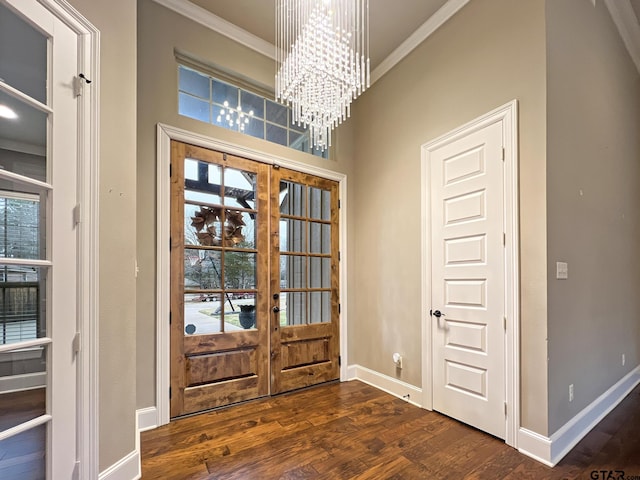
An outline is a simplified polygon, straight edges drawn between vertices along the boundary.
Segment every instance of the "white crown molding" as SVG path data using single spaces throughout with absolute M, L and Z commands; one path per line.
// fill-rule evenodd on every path
M 196 5 L 186 0 L 152 0 L 173 11 L 237 42 L 257 52 L 275 60 L 276 47 L 272 44 Z M 449 0 L 432 16 L 375 68 L 371 74 L 371 85 L 397 64 L 414 49 L 425 40 L 464 6 L 470 0 Z
M 237 26 L 206 10 L 186 0 L 153 0 L 157 3 L 185 17 L 233 40 L 267 57 L 275 60 L 275 46 L 271 43 L 264 40 Z
M 371 84 L 375 82 L 390 70 L 403 59 L 420 44 L 425 40 L 464 6 L 470 1 L 468 0 L 449 0 L 433 15 L 377 66 L 371 74 Z
M 634 10 L 629 0 L 605 0 L 605 3 L 618 30 L 629 53 L 639 73 L 640 71 L 640 22 L 636 15 Z

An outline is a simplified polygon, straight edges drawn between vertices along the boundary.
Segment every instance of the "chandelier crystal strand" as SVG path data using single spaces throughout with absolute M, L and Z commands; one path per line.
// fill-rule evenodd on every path
M 369 44 L 369 0 L 276 0 L 276 60 L 278 68 L 275 80 L 277 101 L 291 107 L 292 119 L 297 125 L 309 128 L 312 146 L 324 150 L 331 145 L 331 130 L 350 117 L 350 106 L 352 101 L 369 87 L 370 79 Z

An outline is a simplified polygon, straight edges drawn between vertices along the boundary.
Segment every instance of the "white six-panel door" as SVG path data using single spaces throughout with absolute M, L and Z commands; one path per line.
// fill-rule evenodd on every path
M 431 253 L 432 321 L 433 409 L 501 438 L 505 438 L 505 297 L 504 206 L 503 177 L 504 173 L 502 128 L 500 123 L 493 123 L 436 149 L 430 153 L 431 203 Z

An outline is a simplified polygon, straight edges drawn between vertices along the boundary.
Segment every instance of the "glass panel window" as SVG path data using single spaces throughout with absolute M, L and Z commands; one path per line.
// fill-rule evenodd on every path
M 47 79 L 47 38 L 17 15 L 0 3 L 0 45 L 7 48 L 0 48 L 0 79 L 20 91 L 44 104 L 47 103 L 46 93 Z
M 0 106 L 7 110 L 5 115 L 0 115 L 0 139 L 9 139 L 13 142 L 30 146 L 30 153 L 17 152 L 8 149 L 0 148 L 0 168 L 31 178 L 41 181 L 47 181 L 46 139 L 47 135 L 47 114 L 5 93 L 0 90 Z
M 210 98 L 210 78 L 193 70 L 187 69 L 179 69 L 179 90 L 204 99 L 209 100 Z
M 266 124 L 266 139 L 271 142 L 287 146 L 287 130 L 283 128 L 270 124 Z
M 0 344 L 10 344 L 46 336 L 46 322 L 45 318 L 47 293 L 46 286 L 46 277 L 48 273 L 48 267 L 38 267 L 18 265 L 2 265 L 0 269 Z
M 280 255 L 280 264 L 281 288 L 288 289 L 302 289 L 307 287 L 306 266 L 307 257 L 303 256 L 285 255 Z
M 185 116 L 205 122 L 210 123 L 210 106 L 209 102 L 196 98 L 184 93 L 179 93 L 179 114 Z
M 213 87 L 213 102 L 223 106 L 226 103 L 234 108 L 238 106 L 238 95 L 239 89 L 227 83 L 214 79 L 212 79 Z
M 43 424 L 16 435 L 0 441 L 0 452 L 2 452 L 0 476 L 4 479 L 16 479 L 45 480 L 47 476 L 46 473 L 46 458 L 47 424 Z
M 265 100 L 264 98 L 244 90 L 240 90 L 241 97 L 241 101 L 239 110 L 256 118 L 264 119 L 264 106 Z
M 266 100 L 266 121 L 277 124 L 286 128 L 287 127 L 288 111 L 287 107 L 285 106 L 269 100 Z
M 221 251 L 187 249 L 184 250 L 184 286 L 185 290 L 209 290 L 221 288 Z
M 30 380 L 40 385 L 28 389 L 8 391 L 0 393 L 0 432 L 46 414 L 46 387 L 45 356 L 46 349 L 41 347 L 33 349 L 24 349 L 20 351 L 0 354 L 0 379 L 10 383 L 14 375 L 18 378 L 29 375 Z
M 310 253 L 316 253 L 327 254 L 331 253 L 331 228 L 330 224 L 323 224 L 314 222 L 310 222 L 309 242 L 310 246 Z
M 310 302 L 309 323 L 329 323 L 331 320 L 331 292 L 312 292 L 309 294 L 310 298 Z
M 184 331 L 185 335 L 200 335 L 220 332 L 222 319 L 221 313 L 222 297 L 219 293 L 199 293 L 195 294 L 184 294 Z
M 178 89 L 179 114 L 221 127 L 318 156 L 328 159 L 328 150 L 323 151 L 310 148 L 308 129 L 304 126 L 296 125 L 291 121 L 291 109 L 270 99 L 184 66 L 180 65 Z
M 284 324 L 288 326 L 297 325 L 303 325 L 307 323 L 307 313 L 306 302 L 307 294 L 303 292 L 289 292 L 281 297 L 281 312 L 284 312 L 284 315 L 280 314 L 285 317 Z
M 331 288 L 331 258 L 314 257 L 310 257 L 310 266 L 309 279 L 311 288 Z
M 44 213 L 38 196 L 0 191 L 0 257 L 8 258 L 41 259 L 45 258 L 45 245 L 42 239 L 41 225 L 44 226 Z
M 255 288 L 256 282 L 256 253 L 233 252 L 227 251 L 224 254 L 224 266 L 225 288 L 238 290 Z

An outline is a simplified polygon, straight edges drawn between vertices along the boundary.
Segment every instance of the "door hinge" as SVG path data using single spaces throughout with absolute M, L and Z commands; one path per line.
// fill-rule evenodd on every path
M 338 365 L 341 366 L 341 357 L 339 354 L 338 359 Z
M 506 417 L 507 415 L 507 402 L 504 402 L 504 413 Z
M 341 261 L 341 253 L 339 250 L 338 255 L 338 261 Z
M 169 391 L 169 399 L 172 399 L 172 389 L 170 386 Z
M 74 225 L 76 226 L 80 224 L 81 222 L 81 209 L 80 204 L 78 204 L 74 207 L 73 212 L 73 217 Z
M 338 311 L 340 315 L 341 312 L 341 305 L 339 302 L 338 307 Z
M 169 176 L 172 177 L 172 164 L 170 164 L 169 167 Z
M 79 480 L 80 478 L 80 462 L 78 461 L 76 461 L 74 465 L 74 466 L 71 477 L 72 480 Z
M 223 153 L 223 161 L 227 161 L 227 153 Z
M 342 200 L 338 199 L 338 209 L 342 208 L 341 207 L 341 201 Z
M 505 161 L 506 157 L 506 152 L 504 146 L 501 150 L 502 161 Z
M 506 233 L 503 233 L 503 246 L 506 246 Z
M 503 327 L 506 332 L 507 329 L 507 318 L 505 315 L 503 318 Z
M 172 322 L 172 313 L 170 310 L 169 315 L 169 323 L 171 326 Z
M 172 237 L 170 237 L 169 245 L 169 249 L 171 252 L 172 248 Z
M 80 333 L 76 332 L 73 339 L 72 343 L 72 347 L 74 355 L 78 355 L 80 351 L 81 347 L 81 340 Z

